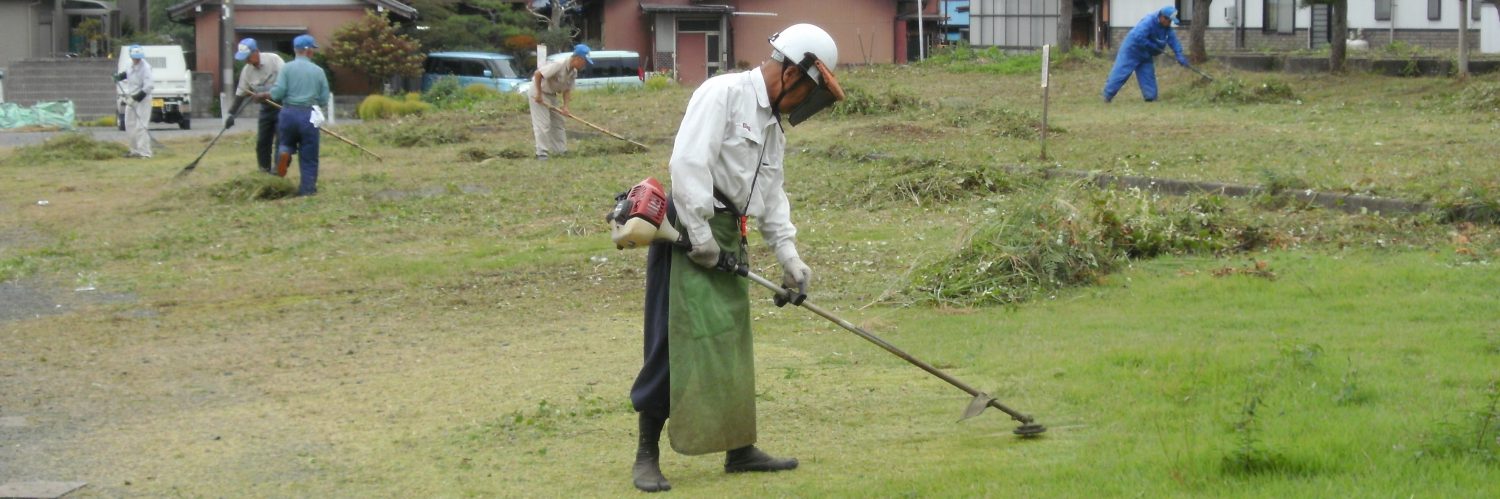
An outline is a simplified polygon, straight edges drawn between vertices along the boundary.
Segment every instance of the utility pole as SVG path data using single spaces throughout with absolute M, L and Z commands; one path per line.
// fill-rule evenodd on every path
M 924 5 L 923 0 L 917 0 L 917 7 L 918 33 L 919 56 L 919 60 L 925 60 L 925 48 L 926 42 L 924 34 Z
M 233 9 L 233 0 L 222 0 L 221 9 L 220 34 L 221 38 L 219 64 L 221 73 L 219 101 L 221 110 L 221 120 L 227 120 L 234 86 L 233 59 L 235 52 Z
M 1458 74 L 1460 78 L 1467 78 L 1469 75 L 1469 71 L 1468 28 L 1470 14 L 1468 6 L 1471 0 L 1459 0 L 1459 36 L 1458 59 Z

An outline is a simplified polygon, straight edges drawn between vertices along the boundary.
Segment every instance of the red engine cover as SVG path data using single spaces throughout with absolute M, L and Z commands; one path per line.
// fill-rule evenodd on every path
M 639 217 L 657 226 L 661 225 L 665 219 L 667 212 L 667 199 L 660 183 L 654 178 L 649 177 L 628 190 L 627 198 L 631 203 L 630 211 L 621 217 L 621 221 L 634 217 Z

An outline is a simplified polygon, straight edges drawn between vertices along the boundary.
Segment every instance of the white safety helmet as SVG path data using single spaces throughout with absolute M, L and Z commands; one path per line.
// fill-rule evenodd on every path
M 783 64 L 791 64 L 801 69 L 816 87 L 789 113 L 788 120 L 794 127 L 827 107 L 845 99 L 845 95 L 833 71 L 838 61 L 838 50 L 833 38 L 823 29 L 811 24 L 804 23 L 791 26 L 771 36 L 769 41 L 773 48 L 772 58 Z M 779 96 L 774 107 L 780 107 Z
M 772 59 L 781 62 L 789 62 L 800 67 L 819 84 L 825 83 L 816 66 L 806 58 L 809 53 L 831 71 L 836 68 L 838 60 L 838 49 L 832 37 L 823 28 L 810 24 L 803 23 L 790 26 L 770 37 L 769 41 L 773 48 Z

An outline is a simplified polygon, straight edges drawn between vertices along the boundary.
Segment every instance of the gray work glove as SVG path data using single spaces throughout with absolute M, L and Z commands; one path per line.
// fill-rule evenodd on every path
M 807 297 L 807 286 L 811 278 L 811 269 L 799 258 L 794 256 L 782 261 L 783 272 L 783 287 L 785 291 L 775 297 L 774 304 L 778 307 L 782 307 L 789 303 L 800 306 Z
M 696 264 L 705 268 L 712 269 L 716 267 L 719 261 L 720 253 L 719 245 L 714 241 L 708 241 L 706 242 L 693 244 L 687 256 Z
M 143 91 L 139 91 L 131 97 L 136 102 L 140 102 L 144 100 L 147 95 L 147 93 Z
M 811 278 L 811 270 L 800 258 L 794 257 L 782 263 L 784 273 L 783 280 L 783 286 L 789 289 L 795 289 L 805 293 Z

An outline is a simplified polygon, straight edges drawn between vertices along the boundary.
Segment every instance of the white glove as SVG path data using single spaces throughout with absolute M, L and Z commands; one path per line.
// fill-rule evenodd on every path
M 320 107 L 321 106 L 313 105 L 310 120 L 311 124 L 316 128 L 321 128 L 321 126 L 325 121 L 325 117 Z
M 688 254 L 691 261 L 700 266 L 711 269 L 715 268 L 718 264 L 720 253 L 719 245 L 714 241 L 706 241 L 708 242 L 693 244 Z
M 793 257 L 781 263 L 784 273 L 782 285 L 786 288 L 798 290 L 805 293 L 808 285 L 811 279 L 811 269 L 798 257 Z

